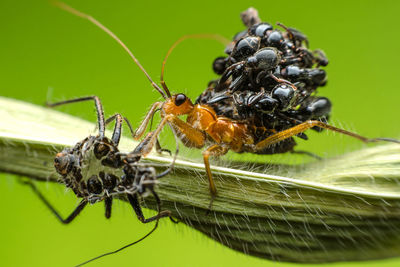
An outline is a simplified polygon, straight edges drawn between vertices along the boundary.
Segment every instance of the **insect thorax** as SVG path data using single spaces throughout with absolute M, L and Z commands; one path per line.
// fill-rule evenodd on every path
M 102 138 L 93 136 L 89 136 L 77 144 L 72 148 L 67 148 L 57 155 L 55 162 L 56 171 L 62 175 L 62 182 L 78 196 L 86 199 L 91 203 L 101 201 L 106 197 L 126 193 L 133 194 L 135 193 L 144 194 L 147 188 L 153 187 L 156 182 L 156 173 L 154 168 L 137 162 L 127 164 L 123 159 L 117 147 L 106 137 Z

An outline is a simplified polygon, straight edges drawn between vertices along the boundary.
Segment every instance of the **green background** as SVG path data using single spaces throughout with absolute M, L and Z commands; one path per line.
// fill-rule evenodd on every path
M 91 14 L 115 32 L 130 48 L 155 80 L 159 79 L 162 59 L 173 42 L 183 35 L 199 33 L 218 33 L 229 38 L 243 28 L 238 14 L 250 6 L 256 7 L 264 21 L 279 22 L 299 29 L 308 35 L 312 49 L 322 48 L 330 60 L 327 70 L 329 77 L 328 86 L 321 89 L 320 94 L 328 97 L 333 101 L 332 124 L 370 136 L 397 137 L 400 131 L 399 47 L 400 1 L 256 1 L 67 1 L 74 7 Z M 144 76 L 120 47 L 105 34 L 86 21 L 56 9 L 44 1 L 18 1 L 0 0 L 0 94 L 42 105 L 46 99 L 59 100 L 94 94 L 102 99 L 107 114 L 122 112 L 137 126 L 150 104 L 161 98 L 150 86 Z M 2 174 L 0 179 L 1 229 L 0 266 L 71 266 L 137 239 L 151 229 L 150 225 L 145 226 L 139 223 L 126 203 L 115 201 L 112 219 L 107 221 L 103 215 L 103 204 L 90 206 L 70 225 L 61 225 L 28 188 L 18 184 L 13 176 Z M 243 255 L 218 244 L 182 224 L 175 225 L 164 219 L 155 234 L 138 245 L 113 256 L 95 262 L 91 266 L 140 266 L 293 266 L 296 264 L 276 263 Z M 207 40 L 189 40 L 179 46 L 172 55 L 167 65 L 166 81 L 172 91 L 185 93 L 194 100 L 205 88 L 208 81 L 216 77 L 210 67 L 213 59 L 222 54 L 223 48 L 218 42 Z M 359 148 L 363 145 L 347 137 L 325 132 L 309 134 L 310 141 L 299 141 L 299 148 L 326 156 L 338 154 Z M 61 186 L 41 184 L 41 188 L 64 215 L 71 211 L 77 202 L 76 197 Z M 89 104 L 68 105 L 60 110 L 94 121 L 94 110 Z M 337 263 L 330 266 L 400 266 L 400 258 L 362 263 Z M 258 161 L 285 160 L 296 162 L 297 157 L 279 156 L 250 157 Z M 200 157 L 200 150 L 186 151 L 182 154 L 192 157 Z M 171 144 L 170 139 L 162 138 L 165 145 Z

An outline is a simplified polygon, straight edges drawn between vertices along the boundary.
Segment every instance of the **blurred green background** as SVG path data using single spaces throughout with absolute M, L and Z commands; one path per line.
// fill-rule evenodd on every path
M 159 79 L 162 59 L 173 42 L 183 35 L 198 33 L 218 33 L 228 38 L 243 28 L 238 14 L 250 6 L 256 7 L 264 21 L 274 23 L 278 21 L 301 30 L 309 37 L 311 48 L 323 48 L 331 62 L 327 69 L 329 84 L 320 90 L 320 94 L 328 97 L 333 101 L 332 123 L 367 136 L 398 137 L 400 132 L 400 87 L 398 83 L 400 55 L 399 51 L 400 1 L 252 1 L 92 1 L 67 1 L 73 7 L 91 14 L 115 32 L 130 48 L 155 80 Z M 0 0 L 0 95 L 43 105 L 46 99 L 59 100 L 94 94 L 102 99 L 107 114 L 122 112 L 137 126 L 149 106 L 160 97 L 150 86 L 144 76 L 115 41 L 86 21 L 54 8 L 45 1 L 22 1 Z M 139 223 L 126 203 L 115 201 L 112 219 L 107 221 L 103 215 L 103 204 L 90 206 L 70 225 L 61 225 L 28 188 L 18 184 L 14 176 L 2 174 L 0 179 L 1 231 L 0 266 L 70 266 L 138 239 L 153 227 Z M 276 263 L 243 255 L 218 244 L 182 224 L 175 225 L 164 219 L 155 234 L 143 242 L 118 254 L 95 262 L 91 266 L 283 266 L 293 266 L 296 264 Z M 207 40 L 188 40 L 180 45 L 173 53 L 167 65 L 166 81 L 173 92 L 183 92 L 194 99 L 205 89 L 208 81 L 216 77 L 211 70 L 211 63 L 216 56 L 222 55 L 223 48 L 218 42 Z M 310 141 L 299 141 L 299 148 L 323 155 L 334 155 L 360 148 L 362 144 L 347 137 L 325 132 L 309 134 Z M 77 205 L 76 197 L 61 186 L 41 184 L 40 189 L 47 194 L 62 214 L 66 215 Z M 66 112 L 94 121 L 95 117 L 92 104 L 75 104 L 60 109 Z M 400 266 L 400 258 L 362 263 L 337 263 L 330 266 Z M 295 161 L 294 156 L 250 157 L 265 162 L 283 159 Z M 182 154 L 199 157 L 201 151 L 193 150 Z M 168 138 L 163 138 L 164 144 L 172 144 Z

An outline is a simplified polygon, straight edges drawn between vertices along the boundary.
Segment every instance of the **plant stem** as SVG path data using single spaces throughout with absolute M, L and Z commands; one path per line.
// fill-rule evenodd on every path
M 163 202 L 163 209 L 171 210 L 175 217 L 219 242 L 236 250 L 255 256 L 281 261 L 302 262 L 325 262 L 374 259 L 400 256 L 400 145 L 395 143 L 367 148 L 337 157 L 299 166 L 276 165 L 268 167 L 268 173 L 260 172 L 242 171 L 249 168 L 249 163 L 236 163 L 234 168 L 213 166 L 212 170 L 218 190 L 218 195 L 214 202 L 213 211 L 206 215 L 210 197 L 203 164 L 182 159 L 177 160 L 174 173 L 160 180 L 157 191 Z M 94 124 L 53 110 L 6 98 L 0 98 L 0 171 L 22 175 L 38 180 L 56 182 L 58 178 L 53 166 L 54 155 L 66 146 L 71 146 L 96 130 Z M 171 157 L 152 154 L 145 159 L 150 163 L 171 163 Z M 121 138 L 120 151 L 131 151 L 137 144 L 128 138 Z M 154 199 L 147 197 L 144 206 L 156 210 Z

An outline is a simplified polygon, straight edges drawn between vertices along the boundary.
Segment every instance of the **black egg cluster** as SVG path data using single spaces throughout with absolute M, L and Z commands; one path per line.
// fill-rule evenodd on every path
M 326 71 L 320 68 L 327 65 L 328 61 L 323 52 L 319 50 L 308 50 L 308 38 L 301 32 L 278 23 L 279 28 L 275 28 L 269 23 L 262 22 L 250 26 L 247 30 L 242 31 L 235 35 L 232 42 L 225 49 L 226 56 L 216 58 L 213 64 L 213 71 L 220 76 L 218 80 L 210 82 L 209 88 L 197 99 L 197 103 L 211 105 L 219 116 L 224 116 L 237 120 L 252 120 L 253 124 L 270 129 L 281 130 L 311 119 L 319 120 L 328 118 L 331 108 L 331 103 L 326 97 L 316 97 L 317 88 L 326 84 Z

